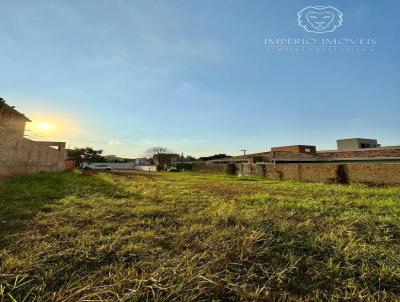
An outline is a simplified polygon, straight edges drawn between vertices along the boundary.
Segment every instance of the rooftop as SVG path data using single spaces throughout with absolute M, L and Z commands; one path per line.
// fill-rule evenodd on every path
M 31 122 L 31 120 L 22 113 L 16 110 L 14 106 L 9 106 L 3 98 L 0 98 L 0 112 L 3 112 L 3 110 L 8 111 L 13 114 L 23 119 L 27 122 Z

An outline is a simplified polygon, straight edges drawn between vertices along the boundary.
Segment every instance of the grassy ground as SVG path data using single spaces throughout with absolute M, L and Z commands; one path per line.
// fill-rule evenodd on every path
M 17 178 L 0 184 L 0 301 L 279 301 L 323 300 L 394 301 L 400 299 L 400 187 L 374 188 L 358 185 L 350 186 L 270 181 L 264 179 L 179 173 L 173 174 L 137 174 L 126 177 L 102 174 L 87 176 L 72 174 L 45 174 Z

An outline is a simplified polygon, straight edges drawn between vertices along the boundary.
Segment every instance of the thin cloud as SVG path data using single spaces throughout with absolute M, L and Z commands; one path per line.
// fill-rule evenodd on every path
M 112 139 L 108 141 L 107 144 L 110 145 L 122 145 L 123 143 L 121 141 Z

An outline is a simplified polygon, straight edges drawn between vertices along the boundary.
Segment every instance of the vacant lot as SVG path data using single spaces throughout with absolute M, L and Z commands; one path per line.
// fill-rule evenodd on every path
M 44 174 L 18 178 L 0 184 L 0 301 L 93 301 L 271 301 L 330 300 L 388 301 L 400 299 L 400 187 L 374 188 L 359 185 L 350 186 L 270 181 L 258 178 L 241 178 L 192 174 L 137 174 L 129 176 L 117 176 L 102 174 L 87 176 L 72 174 Z

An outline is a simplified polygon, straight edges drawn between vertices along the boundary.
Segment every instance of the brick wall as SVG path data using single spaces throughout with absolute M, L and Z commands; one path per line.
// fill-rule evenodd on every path
M 65 151 L 65 143 L 32 141 L 21 137 L 17 132 L 11 131 L 5 131 L 3 128 L 0 132 L 0 177 L 42 172 L 63 171 L 65 167 L 64 165 L 66 152 Z
M 316 147 L 311 145 L 294 145 L 290 146 L 286 146 L 276 147 L 272 147 L 271 150 L 272 152 L 279 151 L 283 151 L 297 153 L 316 153 Z
M 352 151 L 344 151 L 340 152 L 336 151 L 330 152 L 323 152 L 317 153 L 318 157 L 323 158 L 360 158 L 381 157 L 400 157 L 400 149 L 376 149 L 372 150 Z
M 338 182 L 361 183 L 384 184 L 400 184 L 400 163 L 361 163 L 339 164 L 335 163 L 329 164 L 324 164 L 312 163 L 310 164 L 287 164 L 265 165 L 266 170 L 265 174 L 267 178 L 276 179 L 289 179 L 316 182 Z
M 272 179 L 282 179 L 295 180 L 315 182 L 339 182 L 337 173 L 338 169 L 338 164 L 274 164 L 268 164 L 264 165 L 265 171 L 265 177 Z
M 348 177 L 351 182 L 380 183 L 393 183 L 400 184 L 400 164 L 367 164 L 363 165 L 359 164 L 349 164 L 347 172 L 348 173 Z
M 345 159 L 376 158 L 400 158 L 400 148 L 386 149 L 380 149 L 356 151 L 344 151 L 340 152 L 336 151 L 329 152 L 305 153 L 299 153 L 300 146 L 288 146 L 290 147 L 280 147 L 272 148 L 273 151 L 238 156 L 234 157 L 215 160 L 208 161 L 208 163 L 215 164 L 222 164 L 232 162 L 243 163 L 241 162 L 254 163 L 264 161 L 284 159 L 298 159 L 329 160 L 338 158 Z M 306 148 L 305 146 L 301 146 L 302 147 Z
M 270 179 L 281 180 L 295 180 L 315 182 L 338 182 L 382 184 L 400 184 L 400 163 L 350 163 L 346 164 L 330 163 L 306 163 L 302 164 L 292 163 L 283 163 L 281 164 L 237 164 L 237 174 L 251 176 L 263 176 Z M 194 172 L 218 173 L 225 173 L 228 165 L 208 165 L 195 163 L 193 169 Z
M 226 173 L 227 167 L 229 165 L 224 164 L 216 165 L 207 165 L 206 162 L 199 161 L 197 162 L 193 162 L 193 166 L 192 170 L 193 172 L 206 173 L 222 174 Z

